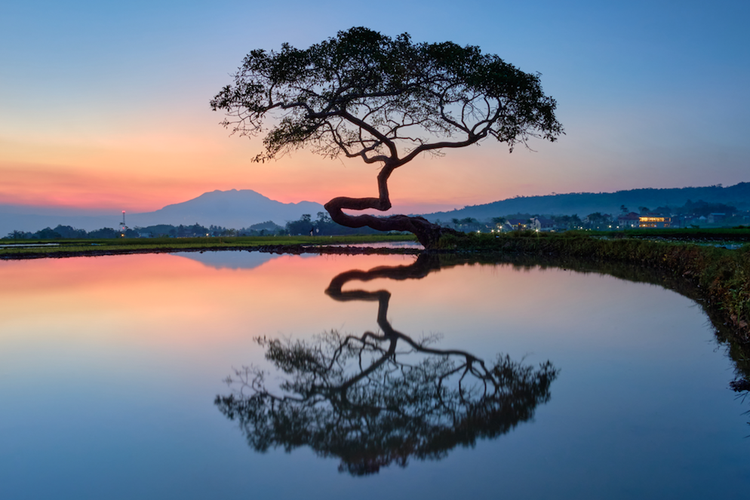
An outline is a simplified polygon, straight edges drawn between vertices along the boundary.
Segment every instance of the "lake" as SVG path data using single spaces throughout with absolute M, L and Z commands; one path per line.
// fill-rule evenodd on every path
M 701 307 L 689 299 L 658 286 L 559 268 L 441 262 L 404 255 L 294 256 L 239 252 L 209 252 L 0 262 L 0 499 L 387 498 L 661 499 L 746 498 L 750 491 L 750 404 L 729 389 L 734 369 Z

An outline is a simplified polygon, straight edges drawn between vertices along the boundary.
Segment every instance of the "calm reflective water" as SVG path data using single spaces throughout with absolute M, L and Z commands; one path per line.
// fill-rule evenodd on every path
M 0 262 L 0 498 L 468 498 L 746 498 L 750 485 L 750 446 L 747 401 L 738 400 L 726 384 L 733 379 L 733 366 L 716 343 L 704 313 L 690 300 L 659 287 L 559 269 L 516 269 L 508 265 L 460 265 L 444 268 L 406 256 L 276 256 L 244 252 L 121 257 Z M 253 383 L 259 369 L 267 372 L 263 384 Z

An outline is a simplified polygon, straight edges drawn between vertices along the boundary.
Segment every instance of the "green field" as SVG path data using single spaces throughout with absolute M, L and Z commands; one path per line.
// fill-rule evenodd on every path
M 0 240 L 0 259 L 33 258 L 67 256 L 72 254 L 82 256 L 106 253 L 164 252 L 186 250 L 211 250 L 234 249 L 274 246 L 318 246 L 356 244 L 379 242 L 416 241 L 412 235 L 367 235 L 363 236 L 314 236 L 217 237 L 175 238 L 105 239 L 99 240 L 42 240 L 38 241 L 28 240 L 19 241 L 9 240 Z M 28 246 L 31 245 L 51 245 L 56 246 Z
M 719 240 L 724 241 L 750 242 L 750 227 L 744 227 L 740 226 L 735 228 L 686 228 L 652 229 L 632 229 L 621 231 L 590 231 L 589 234 L 603 236 L 611 238 L 620 238 L 625 237 L 629 238 L 650 239 L 660 238 L 677 240 L 682 241 L 715 241 Z

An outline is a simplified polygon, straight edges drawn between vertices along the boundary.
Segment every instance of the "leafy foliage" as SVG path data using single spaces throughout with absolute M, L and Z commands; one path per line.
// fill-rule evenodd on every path
M 265 119 L 273 115 L 278 119 L 264 138 L 265 151 L 254 159 L 263 161 L 297 148 L 308 147 L 325 156 L 361 157 L 368 162 L 391 160 L 404 164 L 420 153 L 468 145 L 490 136 L 512 147 L 534 135 L 553 141 L 563 131 L 554 114 L 556 101 L 543 93 L 538 75 L 524 73 L 495 55 L 483 54 L 477 46 L 462 47 L 454 43 L 414 43 L 406 32 L 394 39 L 363 27 L 340 32 L 334 37 L 303 50 L 284 44 L 280 51 L 253 50 L 246 56 L 231 85 L 227 86 L 210 101 L 212 109 L 226 111 L 229 116 L 224 125 L 243 135 L 261 133 Z M 400 156 L 400 145 L 406 155 Z
M 508 144 L 511 150 L 517 142 L 525 144 L 530 137 L 539 137 L 553 141 L 564 131 L 554 116 L 556 101 L 543 93 L 538 76 L 523 72 L 494 55 L 482 54 L 478 47 L 462 47 L 454 43 L 413 43 L 406 32 L 394 39 L 363 27 L 356 27 L 303 50 L 284 44 L 279 52 L 254 50 L 246 56 L 231 85 L 227 86 L 210 101 L 212 109 L 225 111 L 229 117 L 223 123 L 235 133 L 253 135 L 264 132 L 264 124 L 271 123 L 263 141 L 266 149 L 253 159 L 262 162 L 299 148 L 308 148 L 317 153 L 332 158 L 343 156 L 383 165 L 378 175 L 378 197 L 362 198 L 336 197 L 324 206 L 334 221 L 348 227 L 412 232 L 426 248 L 432 248 L 448 230 L 419 217 L 395 216 L 380 219 L 369 214 L 353 216 L 343 210 L 389 210 L 391 206 L 387 182 L 393 171 L 423 153 L 440 154 L 443 149 L 465 147 L 489 137 Z
M 293 235 L 309 235 L 311 230 L 315 236 L 352 235 L 363 235 L 384 234 L 381 232 L 367 227 L 353 228 L 342 225 L 332 221 L 326 212 L 318 212 L 317 217 L 314 221 L 309 214 L 303 214 L 302 218 L 294 221 L 287 221 L 285 228 L 286 234 Z

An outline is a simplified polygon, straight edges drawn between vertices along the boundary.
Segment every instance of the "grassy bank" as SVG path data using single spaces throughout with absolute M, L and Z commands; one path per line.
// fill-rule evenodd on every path
M 500 258 L 504 256 L 524 256 L 539 259 L 573 259 L 580 264 L 584 262 L 593 267 L 616 264 L 646 271 L 660 277 L 659 281 L 671 281 L 669 288 L 692 291 L 685 294 L 702 303 L 718 329 L 724 330 L 726 336 L 741 347 L 742 354 L 738 357 L 750 358 L 750 244 L 734 250 L 691 243 L 627 238 L 611 239 L 592 236 L 587 233 L 544 234 L 540 233 L 521 232 L 501 235 L 469 235 L 463 239 L 449 236 L 440 241 L 442 249 L 451 253 L 480 252 Z
M 610 275 L 625 280 L 640 283 L 648 283 L 672 290 L 695 301 L 702 307 L 714 328 L 717 342 L 725 347 L 736 368 L 736 374 L 741 385 L 736 389 L 747 390 L 750 386 L 750 344 L 747 340 L 747 335 L 727 321 L 727 311 L 705 300 L 705 290 L 692 280 L 673 272 L 659 267 L 646 267 L 640 264 L 604 259 L 595 259 L 554 252 L 545 254 L 530 252 L 468 252 L 460 251 L 435 255 L 440 259 L 440 268 L 465 263 L 485 265 L 509 264 L 519 269 L 548 268 L 568 269 L 581 273 L 594 273 Z
M 600 236 L 617 239 L 625 238 L 646 239 L 663 239 L 675 241 L 700 242 L 713 242 L 717 241 L 738 242 L 750 242 L 750 228 L 739 227 L 735 228 L 677 228 L 655 229 L 631 229 L 620 231 L 592 231 L 587 234 L 594 236 Z

